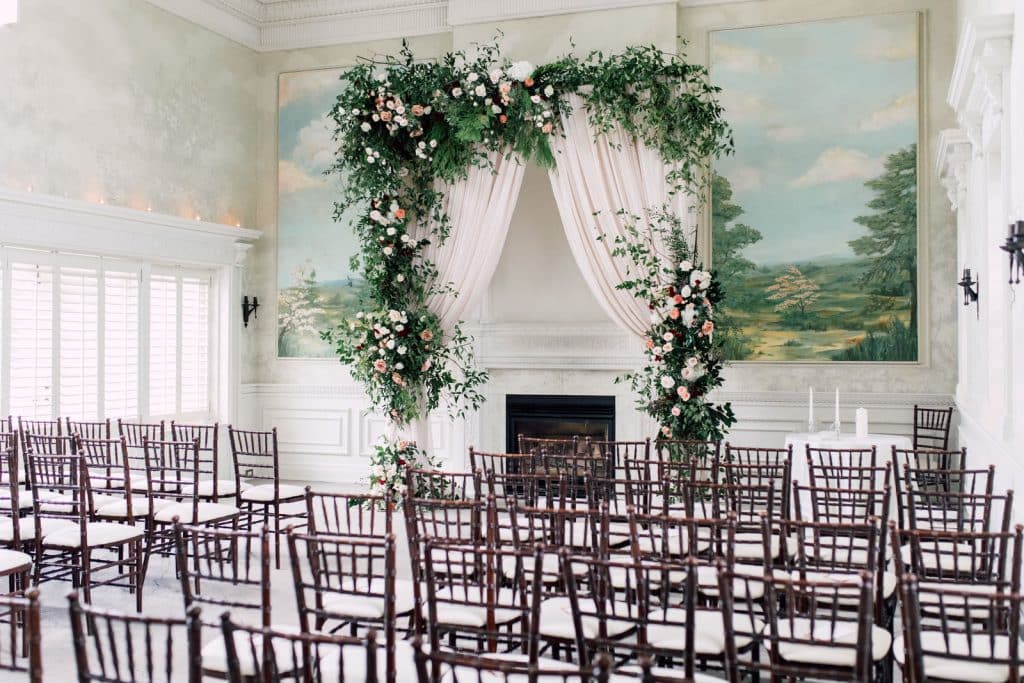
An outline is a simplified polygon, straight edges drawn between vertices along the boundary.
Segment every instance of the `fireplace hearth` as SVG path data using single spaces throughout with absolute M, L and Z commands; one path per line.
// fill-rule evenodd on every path
M 506 452 L 518 452 L 518 436 L 546 438 L 556 438 L 589 437 L 594 440 L 615 440 L 615 396 L 567 395 L 529 395 L 511 394 L 506 396 Z

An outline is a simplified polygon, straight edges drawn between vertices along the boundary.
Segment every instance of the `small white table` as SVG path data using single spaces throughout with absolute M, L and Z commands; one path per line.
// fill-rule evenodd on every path
M 794 433 L 786 435 L 785 446 L 792 446 L 791 482 L 797 482 L 802 486 L 808 486 L 810 482 L 806 453 L 806 447 L 817 448 L 852 449 L 875 447 L 879 466 L 887 465 L 891 460 L 893 447 L 900 449 L 912 449 L 912 442 L 910 437 L 900 435 L 870 434 L 863 438 L 847 433 L 837 435 L 832 431 L 811 433 Z M 800 502 L 802 510 L 811 510 L 810 496 L 803 494 Z M 890 514 L 894 514 L 896 502 L 895 490 L 892 490 Z

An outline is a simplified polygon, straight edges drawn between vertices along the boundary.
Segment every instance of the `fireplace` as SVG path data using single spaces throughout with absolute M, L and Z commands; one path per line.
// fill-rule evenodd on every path
M 541 395 L 527 395 L 511 394 L 506 396 L 506 452 L 518 452 L 518 439 L 520 435 L 529 437 L 556 438 L 589 437 L 595 440 L 615 440 L 615 396 Z

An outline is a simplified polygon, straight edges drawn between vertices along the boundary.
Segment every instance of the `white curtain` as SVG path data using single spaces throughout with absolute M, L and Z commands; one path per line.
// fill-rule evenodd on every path
M 449 185 L 440 185 L 444 195 L 444 209 L 450 220 L 450 233 L 443 244 L 432 243 L 424 251 L 424 256 L 435 264 L 438 272 L 437 281 L 440 285 L 450 284 L 454 292 L 433 293 L 427 300 L 428 309 L 439 317 L 443 331 L 448 335 L 485 292 L 497 267 L 524 176 L 525 166 L 518 157 L 492 151 L 488 157 L 492 167 L 471 167 L 466 178 Z M 424 449 L 430 448 L 429 416 L 424 415 L 417 422 L 408 436 Z M 426 238 L 426 233 L 414 236 Z
M 553 137 L 552 142 L 557 166 L 548 173 L 565 233 L 575 259 L 589 287 L 608 315 L 621 327 L 641 337 L 651 324 L 647 305 L 615 287 L 626 279 L 626 260 L 612 256 L 616 237 L 625 236 L 623 225 L 628 216 L 617 215 L 621 209 L 645 222 L 649 210 L 665 206 L 685 222 L 688 218 L 689 197 L 684 193 L 669 197 L 670 187 L 665 178 L 669 170 L 657 151 L 649 148 L 617 126 L 608 134 L 595 138 L 595 132 L 589 123 L 584 101 L 577 94 L 569 97 L 572 113 L 561 117 L 564 137 Z M 601 234 L 607 236 L 599 242 L 596 237 Z

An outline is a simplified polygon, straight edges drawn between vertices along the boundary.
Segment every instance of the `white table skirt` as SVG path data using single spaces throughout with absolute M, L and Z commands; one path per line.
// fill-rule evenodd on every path
M 792 455 L 791 482 L 797 482 L 802 486 L 810 486 L 810 480 L 806 450 L 808 446 L 812 448 L 853 449 L 876 447 L 877 465 L 887 465 L 891 460 L 893 446 L 899 449 L 912 449 L 912 442 L 909 437 L 900 435 L 870 434 L 862 439 L 853 434 L 843 434 L 837 435 L 831 431 L 815 433 L 793 433 L 786 436 L 786 446 L 792 446 Z M 811 508 L 810 498 L 804 493 L 801 497 L 800 503 L 806 519 Z M 894 487 L 891 494 L 890 515 L 894 514 L 896 504 Z M 890 478 L 890 486 L 895 486 Z

